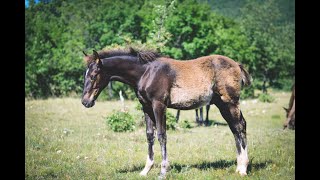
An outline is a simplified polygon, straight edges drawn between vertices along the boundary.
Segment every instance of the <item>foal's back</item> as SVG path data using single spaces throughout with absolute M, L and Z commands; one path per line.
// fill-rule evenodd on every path
M 213 86 L 214 86 L 216 82 L 215 79 L 222 75 L 224 76 L 230 72 L 222 72 L 225 71 L 230 71 L 230 68 L 239 72 L 240 74 L 240 69 L 237 63 L 229 58 L 224 56 L 216 55 L 206 56 L 198 58 L 193 60 L 179 61 L 171 59 L 165 58 L 160 58 L 159 61 L 170 64 L 171 69 L 175 71 L 176 77 L 171 89 L 170 98 L 170 107 L 178 109 L 190 109 L 197 108 L 210 103 L 214 90 Z

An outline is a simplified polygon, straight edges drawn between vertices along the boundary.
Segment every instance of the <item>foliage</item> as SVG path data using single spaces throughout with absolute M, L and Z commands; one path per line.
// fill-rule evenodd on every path
M 240 94 L 240 98 L 242 99 L 253 98 L 254 96 L 254 90 L 253 86 L 248 86 L 250 87 L 245 87 L 241 90 Z
M 123 111 L 115 111 L 110 115 L 106 117 L 106 121 L 107 125 L 111 128 L 112 131 L 116 132 L 120 132 L 133 131 L 135 128 L 135 122 L 133 117 L 129 112 Z
M 188 122 L 190 121 L 184 120 L 180 122 L 179 121 L 179 126 L 183 128 L 188 129 L 192 128 L 192 125 Z
M 276 99 L 274 97 L 267 93 L 260 93 L 258 97 L 259 101 L 263 102 L 267 102 L 270 103 L 274 101 Z
M 224 1 L 182 0 L 132 0 L 115 2 L 110 0 L 94 0 L 90 1 L 82 0 L 53 0 L 51 1 L 29 1 L 29 7 L 25 7 L 25 97 L 38 98 L 68 96 L 75 93 L 78 97 L 82 92 L 84 67 L 82 50 L 92 53 L 92 49 L 98 50 L 109 47 L 124 46 L 136 44 L 140 46 L 155 48 L 164 54 L 177 59 L 189 59 L 212 54 L 220 54 L 225 55 L 243 64 L 256 81 L 262 82 L 260 89 L 266 92 L 268 87 L 276 87 L 283 90 L 289 87 L 295 75 L 294 67 L 295 41 L 294 1 L 284 0 L 265 0 L 257 2 L 240 0 L 234 1 L 228 0 Z M 133 99 L 135 95 L 133 89 L 122 83 L 116 82 L 106 91 L 102 91 L 101 98 L 107 100 L 118 98 L 118 93 L 121 89 L 126 99 Z
M 176 130 L 177 126 L 176 118 L 175 117 L 171 112 L 167 111 L 166 112 L 166 129 L 169 130 Z
M 241 9 L 242 13 L 241 21 L 240 21 L 243 32 L 247 37 L 252 46 L 252 53 L 253 58 L 248 59 L 247 65 L 249 66 L 253 76 L 263 82 L 261 89 L 264 93 L 267 93 L 267 83 L 270 85 L 279 79 L 288 78 L 292 78 L 294 75 L 295 47 L 295 41 L 294 37 L 295 33 L 295 28 L 293 22 L 281 22 L 282 18 L 282 14 L 277 6 L 275 0 L 269 0 L 262 2 L 250 1 Z

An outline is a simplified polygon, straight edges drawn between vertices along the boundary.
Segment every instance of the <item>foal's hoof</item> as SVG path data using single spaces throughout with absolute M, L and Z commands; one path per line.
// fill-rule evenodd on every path
M 141 176 L 146 176 L 148 174 L 146 172 L 142 171 L 138 174 Z
M 160 174 L 158 177 L 159 180 L 166 179 L 166 175 L 164 174 Z
M 239 172 L 240 176 L 247 176 L 247 173 L 245 172 Z
M 240 176 L 246 176 L 247 175 L 246 171 L 246 167 L 242 166 L 238 166 L 236 170 L 236 172 L 240 174 Z

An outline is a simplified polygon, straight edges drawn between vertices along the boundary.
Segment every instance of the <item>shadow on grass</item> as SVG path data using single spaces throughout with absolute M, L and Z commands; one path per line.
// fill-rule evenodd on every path
M 187 165 L 180 164 L 174 163 L 171 166 L 171 170 L 181 173 L 179 172 L 182 172 L 186 171 L 190 168 L 196 168 L 200 170 L 215 169 L 224 169 L 230 167 L 234 165 L 236 166 L 236 160 L 218 160 L 220 161 L 210 162 L 203 162 L 199 164 Z M 272 164 L 272 162 L 270 159 L 269 161 L 257 163 L 252 163 L 252 161 L 249 163 L 247 171 L 249 173 L 254 169 L 255 171 L 260 169 L 264 169 L 270 164 Z
M 141 164 L 141 165 L 130 167 L 131 168 L 117 170 L 117 172 L 122 173 L 138 172 L 142 171 L 144 167 L 145 166 Z
M 201 170 L 212 169 L 210 168 L 217 169 L 223 169 L 231 166 L 236 164 L 236 161 L 232 160 L 234 161 L 218 160 L 220 161 L 210 162 L 203 162 L 199 164 L 187 165 L 180 164 L 174 163 L 169 166 L 171 166 L 171 170 L 178 172 L 183 172 L 190 168 L 196 168 Z
M 189 165 L 180 164 L 176 163 L 170 164 L 170 167 L 171 171 L 175 171 L 175 172 L 179 173 L 187 171 L 191 168 L 196 168 L 200 170 L 215 169 L 224 169 L 230 167 L 234 165 L 236 166 L 236 160 L 218 160 L 220 161 L 210 162 L 203 162 L 199 164 L 195 164 Z M 248 166 L 247 172 L 250 173 L 254 168 L 255 172 L 257 170 L 266 168 L 269 165 L 267 164 L 272 164 L 272 162 L 271 160 L 264 162 L 256 163 L 252 163 L 252 160 L 251 160 Z M 122 173 L 139 172 L 143 170 L 144 166 L 144 165 L 140 164 L 142 165 L 135 166 L 125 169 L 121 169 L 116 172 Z M 160 168 L 160 165 L 155 164 L 153 168 Z
M 213 125 L 222 126 L 228 126 L 228 124 L 227 123 L 219 122 L 216 120 L 209 120 L 207 127 L 208 126 L 215 126 Z
M 249 173 L 253 170 L 251 169 L 258 170 L 263 169 L 267 167 L 269 163 L 270 164 L 274 163 L 270 160 L 264 162 L 256 163 L 252 163 L 252 159 L 251 159 L 249 164 L 247 168 L 247 172 Z

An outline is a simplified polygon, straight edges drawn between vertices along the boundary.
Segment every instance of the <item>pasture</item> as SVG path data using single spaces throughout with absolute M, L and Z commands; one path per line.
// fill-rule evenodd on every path
M 119 110 L 122 106 L 120 101 L 97 101 L 93 108 L 88 109 L 83 106 L 80 98 L 54 98 L 43 100 L 25 100 L 25 179 L 153 179 L 157 179 L 160 172 L 161 155 L 159 143 L 156 138 L 154 149 L 155 153 L 155 165 L 146 177 L 142 177 L 138 174 L 144 167 L 147 154 L 147 144 L 144 127 L 137 126 L 135 131 L 123 133 L 112 132 L 106 125 L 106 117 L 114 110 Z M 281 129 L 285 118 L 285 113 L 282 107 L 287 107 L 291 92 L 277 92 L 270 90 L 271 95 L 275 97 L 275 101 L 271 103 L 263 103 L 255 99 L 241 100 L 241 108 L 247 123 L 248 154 L 250 161 L 248 169 L 248 176 L 243 178 L 236 172 L 236 150 L 234 138 L 228 126 L 218 110 L 214 105 L 211 106 L 209 116 L 211 123 L 210 127 L 197 127 L 195 123 L 195 110 L 181 111 L 180 122 L 187 119 L 194 128 L 188 129 L 181 128 L 175 131 L 167 131 L 167 143 L 168 157 L 171 168 L 167 175 L 167 179 L 295 179 L 295 131 Z M 135 101 L 125 101 L 128 111 L 133 114 L 140 115 L 135 109 Z M 176 110 L 168 109 L 175 115 Z M 142 121 L 137 118 L 137 122 Z

